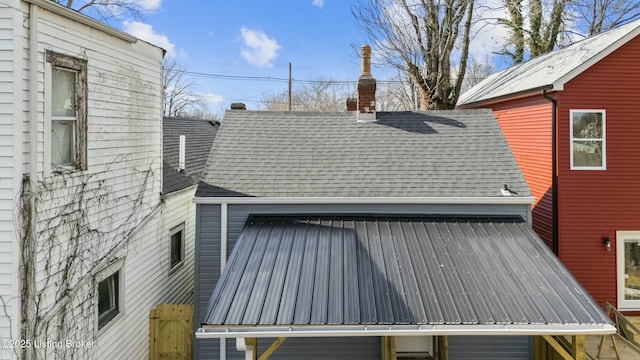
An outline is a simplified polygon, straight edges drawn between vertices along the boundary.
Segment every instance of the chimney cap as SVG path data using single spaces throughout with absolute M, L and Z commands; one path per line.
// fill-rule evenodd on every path
M 243 103 L 231 103 L 231 107 L 230 105 L 231 110 L 246 110 L 246 105 Z
M 371 61 L 370 63 L 371 55 L 371 48 L 370 46 L 365 44 L 361 46 L 361 76 L 370 77 L 372 76 L 371 71 Z

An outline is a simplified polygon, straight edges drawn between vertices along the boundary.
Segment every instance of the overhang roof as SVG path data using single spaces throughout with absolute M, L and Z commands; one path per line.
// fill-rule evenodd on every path
M 379 197 L 411 198 L 422 197 L 502 197 L 501 190 L 506 183 L 513 192 L 512 197 L 529 197 L 531 193 L 491 111 L 484 109 L 416 112 L 377 112 L 377 122 L 358 122 L 354 112 L 282 112 L 231 110 L 226 112 L 196 195 L 197 198 L 226 196 L 307 198 L 314 197 L 374 198 Z
M 201 176 L 211 149 L 215 136 L 220 125 L 218 121 L 185 118 L 169 117 L 163 118 L 163 193 L 165 194 L 184 189 L 197 184 Z M 180 135 L 185 135 L 185 168 L 183 172 L 179 170 Z
M 597 304 L 570 274 L 522 219 L 509 217 L 459 217 L 287 216 L 250 216 L 214 291 L 197 337 L 352 336 L 413 335 L 421 333 L 438 334 L 598 334 L 615 332 L 613 325 Z
M 640 19 L 622 26 L 580 41 L 568 46 L 537 57 L 499 72 L 493 74 L 461 95 L 458 101 L 458 107 L 463 108 L 521 96 L 542 90 L 557 91 L 563 90 L 565 84 L 587 69 L 601 60 L 640 34 Z

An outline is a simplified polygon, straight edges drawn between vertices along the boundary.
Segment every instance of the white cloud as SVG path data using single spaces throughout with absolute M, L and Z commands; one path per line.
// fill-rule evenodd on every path
M 171 58 L 175 57 L 175 45 L 170 42 L 167 36 L 155 33 L 153 30 L 151 25 L 135 21 L 123 21 L 123 27 L 124 31 L 143 40 L 158 46 L 166 50 L 166 58 Z
M 324 4 L 324 0 L 313 0 L 312 3 L 312 5 L 318 7 L 318 8 L 322 8 Z
M 138 1 L 140 8 L 141 6 L 143 10 L 147 12 L 152 12 L 160 8 L 162 0 L 140 0 Z
M 240 53 L 243 58 L 249 63 L 260 68 L 273 67 L 272 61 L 277 57 L 277 53 L 280 48 L 275 39 L 269 37 L 263 32 L 258 30 L 254 30 L 243 27 L 242 26 L 241 31 L 242 40 L 245 46 Z

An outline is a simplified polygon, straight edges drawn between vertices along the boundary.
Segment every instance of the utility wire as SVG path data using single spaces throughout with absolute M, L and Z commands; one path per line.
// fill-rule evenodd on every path
M 190 76 L 223 80 L 242 81 L 258 81 L 277 82 L 288 83 L 290 79 L 286 78 L 266 76 L 251 76 L 227 75 L 207 73 L 186 71 L 175 71 L 180 72 Z M 358 80 L 308 80 L 292 79 L 292 82 L 304 84 L 322 84 L 345 85 L 355 85 Z M 377 80 L 378 83 L 401 83 L 404 81 L 398 80 Z

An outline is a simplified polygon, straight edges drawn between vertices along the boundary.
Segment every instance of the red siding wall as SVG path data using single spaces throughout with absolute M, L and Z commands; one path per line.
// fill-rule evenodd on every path
M 552 243 L 551 161 L 551 102 L 539 96 L 507 102 L 493 106 L 493 111 L 508 142 L 516 160 L 521 169 L 533 195 L 536 199 L 532 209 L 533 223 L 533 228 L 551 249 Z
M 559 204 L 559 254 L 562 261 L 600 304 L 605 302 L 616 303 L 616 268 L 615 239 L 617 230 L 640 230 L 640 38 L 636 38 L 565 85 L 565 90 L 558 95 L 559 145 L 559 176 L 558 180 Z M 570 154 L 569 109 L 606 109 L 606 170 L 570 170 Z M 612 240 L 612 252 L 607 252 L 602 242 L 604 235 Z

